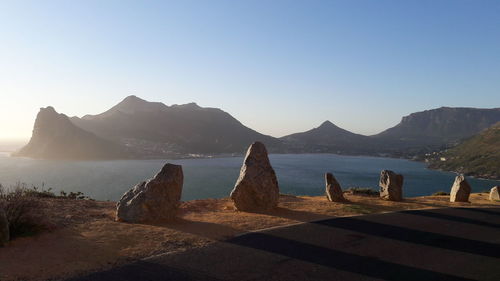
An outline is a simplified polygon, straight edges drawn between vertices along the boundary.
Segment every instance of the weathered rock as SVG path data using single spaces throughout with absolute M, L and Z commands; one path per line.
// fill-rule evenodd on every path
M 403 180 L 403 176 L 399 174 L 392 172 L 394 171 L 386 170 L 381 171 L 379 184 L 380 188 L 380 197 L 383 199 L 393 201 L 402 201 L 403 197 L 402 194 Z
M 4 245 L 8 242 L 10 238 L 9 233 L 9 225 L 5 211 L 0 207 L 0 247 Z
M 450 202 L 468 202 L 470 193 L 471 192 L 471 188 L 470 186 L 463 175 L 457 175 L 455 179 L 454 183 L 451 189 L 450 196 Z
M 172 219 L 176 216 L 181 196 L 183 183 L 183 175 L 182 166 L 167 163 L 158 174 L 148 181 L 140 183 L 124 194 L 117 204 L 116 219 L 119 221 L 136 222 L 140 222 L 164 220 L 168 220 Z
M 344 202 L 345 200 L 344 195 L 343 197 L 343 192 L 340 185 L 334 176 L 330 173 L 326 173 L 325 175 L 326 189 L 326 195 L 328 200 L 332 202 Z
M 233 201 L 236 208 L 241 211 L 247 211 L 254 212 L 265 211 L 276 207 L 279 199 L 279 188 L 277 178 L 268 158 L 267 151 L 263 143 L 255 142 L 249 147 L 241 169 L 239 177 L 230 196 Z
M 500 201 L 500 193 L 499 191 L 500 187 L 498 186 L 494 186 L 496 187 L 491 188 L 489 196 L 489 200 L 494 201 Z

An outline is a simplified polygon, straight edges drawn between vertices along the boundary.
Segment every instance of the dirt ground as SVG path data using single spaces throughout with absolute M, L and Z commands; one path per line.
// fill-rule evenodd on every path
M 115 203 L 84 200 L 52 199 L 42 199 L 43 210 L 54 226 L 52 230 L 32 237 L 19 238 L 12 241 L 5 247 L 0 249 L 0 280 L 50 280 L 73 276 L 122 264 L 145 257 L 161 253 L 182 251 L 206 245 L 211 242 L 225 239 L 241 233 L 266 228 L 334 217 L 415 209 L 434 208 L 452 206 L 474 207 L 483 206 L 498 206 L 500 203 L 488 201 L 488 194 L 484 193 L 471 194 L 470 203 L 449 203 L 449 196 L 432 196 L 408 198 L 401 202 L 382 201 L 377 197 L 347 194 L 348 203 L 329 203 L 324 196 L 319 197 L 281 195 L 278 209 L 267 213 L 248 213 L 235 211 L 230 199 L 211 199 L 182 202 L 179 217 L 175 222 L 146 224 L 134 224 L 114 222 Z

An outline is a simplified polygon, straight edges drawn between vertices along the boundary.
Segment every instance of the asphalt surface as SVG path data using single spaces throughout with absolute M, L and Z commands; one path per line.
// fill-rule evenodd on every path
M 102 281 L 107 280 L 173 280 L 177 281 L 210 280 L 354 280 L 500 280 L 500 207 L 498 208 L 452 208 L 409 211 L 330 219 L 276 228 L 245 234 L 223 242 L 217 242 L 206 247 L 177 254 L 165 254 L 149 258 L 127 265 L 72 279 L 73 281 L 90 280 Z

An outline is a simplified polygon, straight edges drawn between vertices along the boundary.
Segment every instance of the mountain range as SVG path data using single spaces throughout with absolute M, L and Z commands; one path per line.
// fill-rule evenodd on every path
M 272 153 L 330 153 L 362 155 L 410 156 L 452 146 L 461 140 L 472 136 L 500 121 L 500 108 L 486 109 L 444 107 L 415 113 L 403 117 L 399 124 L 376 135 L 368 136 L 353 133 L 338 127 L 328 120 L 319 126 L 308 131 L 277 138 L 259 133 L 247 127 L 222 109 L 201 107 L 194 103 L 168 106 L 158 102 L 149 102 L 134 96 L 130 96 L 102 114 L 68 118 L 66 115 L 57 113 L 52 107 L 42 108 L 37 116 L 31 141 L 16 155 L 39 158 L 77 159 L 154 158 L 184 157 L 196 155 L 241 154 L 253 141 L 262 141 Z

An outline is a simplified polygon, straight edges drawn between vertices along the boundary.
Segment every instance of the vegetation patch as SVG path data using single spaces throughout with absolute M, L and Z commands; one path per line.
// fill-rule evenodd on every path
M 75 200 L 90 199 L 81 192 L 71 192 L 68 194 L 62 190 L 59 196 L 52 192 L 52 188 L 46 189 L 33 186 L 28 188 L 26 184 L 18 183 L 8 189 L 0 184 L 0 207 L 5 211 L 9 225 L 9 230 L 11 239 L 26 236 L 31 236 L 41 232 L 53 228 L 49 217 L 46 216 L 44 208 L 40 200 L 46 198 L 73 199 Z
M 433 192 L 432 196 L 444 196 L 449 195 L 451 194 L 444 191 L 439 191 L 434 193 Z
M 375 196 L 379 196 L 380 192 L 376 190 L 371 188 L 355 187 L 351 187 L 349 188 L 345 191 L 354 195 L 362 195 Z

